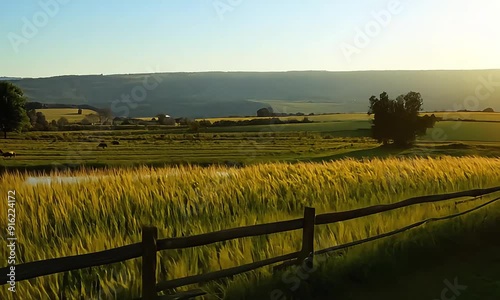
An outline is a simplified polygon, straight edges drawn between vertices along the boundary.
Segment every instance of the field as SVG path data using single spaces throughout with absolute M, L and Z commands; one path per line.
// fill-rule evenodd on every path
M 468 120 L 483 121 L 500 122 L 500 113 L 496 113 L 474 112 L 437 112 L 439 113 L 434 113 L 437 117 L 441 117 L 446 120 Z
M 327 122 L 350 121 L 367 121 L 373 119 L 373 117 L 371 117 L 366 114 L 327 114 L 325 115 L 313 115 L 297 116 L 277 117 L 281 120 L 302 120 L 303 118 L 307 118 L 312 121 L 317 122 Z M 271 119 L 268 117 L 227 117 L 223 118 L 211 118 L 195 119 L 199 121 L 202 120 L 207 120 L 213 123 L 219 121 L 227 120 L 232 121 L 242 121 L 254 119 Z
M 260 103 L 263 107 L 268 106 L 273 107 L 275 111 L 283 113 L 296 112 L 301 112 L 307 114 L 311 113 L 326 112 L 333 112 L 348 106 L 346 102 L 329 102 L 311 101 L 307 100 L 303 101 L 297 101 L 275 100 L 251 100 L 249 101 Z M 347 111 L 343 111 L 344 113 Z
M 53 120 L 57 120 L 64 116 L 70 123 L 74 123 L 79 122 L 86 116 L 90 114 L 96 113 L 95 111 L 87 109 L 82 109 L 82 113 L 80 116 L 78 113 L 78 108 L 52 108 L 48 109 L 37 109 L 36 112 L 42 112 L 45 116 L 48 122 L 50 122 Z
M 14 188 L 18 194 L 20 258 L 25 262 L 103 250 L 140 241 L 140 225 L 151 224 L 160 228 L 160 238 L 197 234 L 223 229 L 301 217 L 304 206 L 314 206 L 319 213 L 345 210 L 400 201 L 408 197 L 496 186 L 500 184 L 500 124 L 496 114 L 475 114 L 475 121 L 441 121 L 411 148 L 403 149 L 381 146 L 369 137 L 370 122 L 366 114 L 311 116 L 317 123 L 203 128 L 198 132 L 190 132 L 188 128 L 152 126 L 123 130 L 56 132 L 33 132 L 9 135 L 9 139 L 0 141 L 0 150 L 17 152 L 17 158 L 0 158 L 0 170 L 29 170 L 37 172 L 0 172 L 0 194 Z M 316 289 L 325 289 L 332 298 L 344 299 L 344 293 L 324 281 L 329 278 L 359 292 L 353 299 L 366 299 L 370 293 L 388 293 L 375 280 L 371 291 L 358 288 L 351 276 L 360 266 L 384 264 L 384 256 L 399 257 L 396 262 L 407 261 L 406 254 L 413 253 L 417 262 L 421 251 L 431 256 L 442 252 L 424 246 L 438 244 L 448 251 L 458 251 L 455 244 L 449 242 L 450 235 L 465 241 L 464 250 L 475 244 L 484 245 L 485 254 L 497 249 L 479 241 L 472 241 L 468 238 L 497 225 L 500 218 L 497 204 L 473 216 L 465 217 L 442 226 L 436 224 L 389 241 L 406 247 L 393 248 L 382 242 L 348 250 L 347 261 L 328 260 L 316 274 L 315 280 L 304 285 Z M 300 231 L 226 242 L 187 250 L 162 252 L 159 279 L 174 278 L 227 268 L 295 251 L 300 247 Z M 48 276 L 18 283 L 20 298 L 56 299 L 58 290 L 71 299 L 81 295 L 95 299 L 94 282 L 99 279 L 106 299 L 130 299 L 140 295 L 140 259 L 114 265 Z M 317 230 L 315 245 L 320 249 L 396 229 L 430 217 L 447 215 L 469 209 L 490 199 L 486 198 L 458 205 L 453 202 L 422 205 L 360 219 L 322 227 Z M 216 299 L 268 299 L 270 293 L 282 280 L 266 268 L 202 286 Z M 416 280 L 426 287 L 428 276 L 406 278 L 411 287 Z M 435 274 L 452 271 L 457 260 L 451 261 Z M 424 264 L 406 265 L 406 270 L 424 268 Z M 313 299 L 311 291 L 301 289 L 302 297 Z M 442 117 L 458 120 L 460 113 L 451 113 Z M 108 143 L 108 149 L 96 148 L 101 141 Z M 476 265 L 487 266 L 495 263 L 479 260 Z M 6 226 L 6 215 L 1 215 L 0 226 Z M 7 299 L 6 289 L 1 289 L 0 299 Z M 5 240 L 0 240 L 1 251 L 6 251 Z M 50 174 L 38 172 L 56 168 Z M 476 289 L 489 290 L 479 283 Z M 386 274 L 385 280 L 398 275 Z M 464 270 L 473 270 L 471 266 L 464 266 Z M 395 252 L 384 251 L 387 246 Z M 116 139 L 120 145 L 110 144 Z
M 33 132 L 20 135 L 13 135 L 8 144 L 0 140 L 0 150 L 17 152 L 16 159 L 0 158 L 0 168 L 21 168 L 39 170 L 68 165 L 85 165 L 89 167 L 122 166 L 138 166 L 142 165 L 157 166 L 192 163 L 199 164 L 227 163 L 250 164 L 269 162 L 325 161 L 334 159 L 347 158 L 402 156 L 478 155 L 491 157 L 500 155 L 500 123 L 462 122 L 441 122 L 424 137 L 420 139 L 416 147 L 404 150 L 398 149 L 384 148 L 368 137 L 369 133 L 368 129 L 359 129 L 363 124 L 354 125 L 351 121 L 341 122 L 279 125 L 275 126 L 249 126 L 210 128 L 205 132 L 195 133 L 170 129 L 160 130 L 45 132 Z M 105 149 L 96 148 L 101 141 L 107 142 L 109 147 Z M 113 140 L 120 141 L 119 145 L 110 145 Z M 301 132 L 305 128 L 312 130 Z
M 500 160 L 493 158 L 466 157 L 462 158 L 443 157 L 436 159 L 409 158 L 403 159 L 343 160 L 329 163 L 263 164 L 237 169 L 222 167 L 199 168 L 193 167 L 123 170 L 86 171 L 72 175 L 85 178 L 75 183 L 29 184 L 27 174 L 3 174 L 0 194 L 6 194 L 8 189 L 15 189 L 17 194 L 18 220 L 18 237 L 22 260 L 24 262 L 102 250 L 139 241 L 141 224 L 154 224 L 160 228 L 159 237 L 173 237 L 299 217 L 304 206 L 314 206 L 318 213 L 358 208 L 377 204 L 392 203 L 408 197 L 494 186 L 500 182 Z M 193 249 L 162 252 L 159 278 L 175 278 L 238 265 L 298 250 L 300 246 L 300 231 L 227 242 Z M 70 299 L 79 296 L 96 297 L 90 286 L 99 276 L 104 293 L 109 297 L 116 291 L 118 300 L 139 296 L 139 281 L 140 259 L 123 263 L 105 267 L 73 272 L 65 280 L 63 274 L 53 275 L 18 283 L 18 296 L 21 300 L 30 298 L 55 299 L 60 291 Z M 474 206 L 488 199 L 457 205 L 450 203 L 418 206 L 319 228 L 315 240 L 318 249 L 359 239 L 373 234 L 389 231 L 429 217 L 451 214 Z M 270 277 L 269 268 L 235 277 L 233 280 L 206 285 L 205 289 L 226 299 L 239 299 L 244 287 Z M 0 226 L 6 227 L 6 215 L 1 215 Z M 69 174 L 51 173 L 53 180 Z M 5 240 L 0 240 L 1 251 L 6 251 Z M 0 297 L 6 299 L 6 290 L 2 289 Z M 426 236 L 432 240 L 433 231 L 429 231 Z M 488 211 L 498 215 L 497 207 Z
M 368 121 L 374 118 L 365 113 L 351 113 L 347 114 L 339 113 L 335 114 L 314 115 L 279 117 L 279 119 L 284 120 L 296 119 L 300 120 L 306 117 L 311 120 L 317 122 L 327 122 L 350 121 Z M 469 112 L 422 112 L 421 115 L 429 114 L 428 115 L 433 114 L 446 120 L 464 120 L 487 121 L 491 121 L 500 122 L 500 113 Z M 255 119 L 269 119 L 269 117 L 224 117 L 222 118 L 210 118 L 196 119 L 199 120 L 207 120 L 213 122 L 224 120 L 237 121 Z M 143 118 L 146 120 L 150 120 L 152 118 Z
M 0 159 L 0 169 L 5 168 L 45 169 L 67 165 L 85 165 L 91 167 L 118 166 L 138 166 L 142 165 L 157 166 L 192 163 L 201 164 L 226 163 L 251 164 L 267 162 L 326 161 L 339 158 L 386 157 L 392 155 L 401 156 L 478 155 L 491 157 L 500 155 L 500 122 L 466 122 L 454 121 L 438 122 L 434 129 L 428 130 L 427 135 L 419 138 L 416 148 L 404 150 L 396 150 L 382 147 L 369 137 L 370 122 L 366 121 L 354 121 L 358 115 L 337 115 L 337 121 L 300 124 L 218 127 L 202 129 L 199 133 L 194 133 L 185 128 L 177 128 L 153 127 L 141 130 L 85 131 L 63 132 L 31 132 L 19 135 L 11 134 L 11 138 L 5 141 L 0 140 L 0 149 L 7 151 L 15 151 L 18 156 L 14 159 Z M 105 149 L 96 148 L 100 141 L 107 142 L 109 147 Z M 120 145 L 110 145 L 113 140 L 119 141 Z

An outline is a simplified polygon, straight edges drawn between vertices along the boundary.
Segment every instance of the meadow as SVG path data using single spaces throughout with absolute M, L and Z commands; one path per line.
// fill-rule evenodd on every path
M 301 120 L 305 117 L 314 122 L 335 122 L 358 121 L 369 121 L 374 118 L 365 113 L 332 113 L 330 114 L 279 117 L 282 120 Z M 454 121 L 461 120 L 469 120 L 493 122 L 500 122 L 500 113 L 472 112 L 423 112 L 420 114 L 433 114 L 446 120 L 450 120 Z M 42 112 L 46 117 L 48 121 L 57 120 L 62 117 L 67 118 L 70 123 L 80 122 L 87 114 L 95 114 L 95 111 L 87 109 L 83 109 L 82 115 L 77 115 L 77 109 L 57 108 L 52 108 L 48 109 L 37 109 L 37 112 Z M 250 116 L 248 117 L 229 117 L 207 118 L 197 118 L 196 121 L 207 120 L 213 123 L 219 121 L 229 120 L 230 121 L 241 121 L 255 119 L 270 119 L 267 117 L 262 117 Z M 140 120 L 149 121 L 156 116 L 154 116 L 135 118 Z
M 300 120 L 305 117 L 316 122 L 328 122 L 351 121 L 369 121 L 374 118 L 365 113 L 338 113 L 336 114 L 308 115 L 304 116 L 296 116 L 278 117 L 282 120 L 296 119 Z M 491 121 L 500 122 L 500 113 L 470 112 L 451 112 L 422 112 L 421 115 L 429 115 L 433 114 L 437 117 L 441 117 L 445 120 L 464 120 L 487 121 Z M 225 120 L 235 121 L 255 119 L 268 119 L 268 117 L 223 117 L 219 118 L 202 118 L 196 120 L 207 120 L 213 122 Z M 143 118 L 146 120 L 150 120 L 152 118 Z
M 326 163 L 267 163 L 241 168 L 214 167 L 205 168 L 190 166 L 171 168 L 158 168 L 87 170 L 71 174 L 89 179 L 78 183 L 26 184 L 29 174 L 13 173 L 1 175 L 1 195 L 14 188 L 17 194 L 19 259 L 25 262 L 103 250 L 140 241 L 140 225 L 149 224 L 159 226 L 159 238 L 190 235 L 235 227 L 296 218 L 301 216 L 305 205 L 315 207 L 318 213 L 346 210 L 399 201 L 409 197 L 497 186 L 500 181 L 500 159 L 473 157 L 443 157 L 439 158 L 397 158 L 357 160 L 349 159 Z M 217 270 L 299 250 L 301 231 L 225 242 L 186 250 L 166 251 L 160 253 L 159 279 L 174 278 Z M 47 276 L 18 283 L 18 298 L 56 299 L 62 293 L 71 299 L 79 296 L 97 297 L 91 285 L 99 278 L 105 298 L 130 299 L 139 295 L 140 259 L 92 269 Z M 447 215 L 468 209 L 490 199 L 486 198 L 457 205 L 453 202 L 419 205 L 373 216 L 319 227 L 316 232 L 315 242 L 318 249 L 348 242 L 395 229 L 431 217 Z M 271 277 L 271 269 L 264 269 L 237 276 L 230 280 L 207 284 L 204 288 L 215 298 L 238 299 Z M 6 240 L 0 240 L 2 256 L 6 254 Z M 63 177 L 69 173 L 53 172 L 50 177 Z M 6 215 L 1 215 L 0 226 L 6 227 Z M 7 299 L 6 289 L 1 289 L 0 298 Z M 488 211 L 498 216 L 498 205 Z M 433 230 L 426 237 L 433 240 Z M 352 259 L 363 259 L 355 255 Z
M 181 164 L 193 163 L 202 164 L 231 162 L 245 164 L 274 161 L 294 161 L 333 155 L 366 148 L 379 146 L 367 138 L 335 138 L 331 136 L 322 136 L 317 133 L 278 132 L 234 133 L 179 133 L 135 130 L 126 132 L 120 131 L 115 132 L 103 131 L 73 132 L 60 133 L 34 132 L 20 136 L 15 136 L 9 140 L 8 149 L 15 149 L 17 157 L 13 159 L 0 159 L 0 167 L 9 168 L 45 168 L 67 164 L 83 164 L 89 166 L 112 166 L 119 167 L 144 165 Z M 96 148 L 100 141 L 106 141 L 109 147 L 105 149 Z M 111 140 L 118 140 L 120 144 L 115 146 L 111 144 Z
M 336 123 L 295 124 L 270 126 L 247 126 L 262 128 L 245 131 L 246 127 L 210 128 L 203 132 L 195 133 L 177 129 L 153 130 L 48 132 L 32 132 L 13 136 L 5 142 L 0 140 L 0 150 L 17 152 L 16 158 L 0 158 L 0 170 L 47 170 L 53 168 L 64 169 L 68 167 L 74 168 L 80 166 L 100 168 L 107 167 L 118 167 L 180 165 L 192 164 L 207 165 L 211 164 L 248 165 L 267 162 L 317 162 L 348 158 L 403 156 L 432 156 L 451 155 L 455 156 L 474 155 L 492 157 L 500 155 L 500 137 L 497 133 L 500 128 L 500 123 L 464 122 L 440 122 L 423 137 L 419 139 L 415 147 L 404 149 L 396 149 L 389 147 L 383 147 L 367 136 L 369 130 L 337 130 Z M 296 128 L 304 125 L 323 125 L 326 131 L 294 131 L 286 127 Z M 106 149 L 96 148 L 102 140 L 109 145 Z M 120 145 L 111 145 L 112 140 L 118 140 Z M 226 129 L 222 132 L 212 130 L 214 129 Z
M 48 122 L 50 122 L 53 120 L 57 121 L 62 117 L 66 118 L 70 123 L 74 123 L 82 121 L 87 115 L 92 114 L 96 114 L 96 112 L 92 110 L 86 109 L 82 109 L 82 114 L 79 116 L 77 108 L 50 108 L 48 109 L 37 109 L 36 111 L 44 114 Z
M 311 116 L 317 123 L 206 128 L 193 132 L 186 127 L 137 126 L 132 130 L 103 130 L 60 132 L 32 132 L 10 135 L 8 140 L 0 141 L 0 150 L 16 151 L 17 158 L 0 158 L 0 170 L 13 172 L 0 172 L 0 194 L 15 188 L 18 195 L 19 255 L 23 262 L 99 251 L 140 241 L 141 225 L 154 225 L 160 228 L 159 238 L 190 235 L 247 225 L 257 224 L 301 217 L 304 206 L 314 206 L 318 213 L 338 211 L 400 201 L 409 197 L 497 186 L 500 182 L 500 124 L 496 114 L 474 114 L 475 122 L 458 121 L 460 112 L 441 116 L 452 120 L 438 123 L 411 148 L 401 149 L 381 146 L 369 137 L 370 119 L 364 114 Z M 299 250 L 302 233 L 292 232 L 227 242 L 185 250 L 165 251 L 160 254 L 159 279 L 174 278 L 223 269 Z M 140 259 L 113 265 L 47 276 L 19 283 L 19 298 L 55 299 L 63 294 L 70 299 L 79 296 L 96 297 L 95 282 L 99 281 L 106 299 L 130 299 L 140 295 Z M 471 208 L 491 198 L 457 205 L 452 202 L 422 205 L 318 228 L 315 242 L 318 249 L 348 242 L 399 228 L 426 218 L 447 215 Z M 251 299 L 267 297 L 274 288 L 283 284 L 279 276 L 266 268 L 203 286 L 214 299 Z M 365 257 L 382 258 L 388 255 L 383 244 L 375 244 L 348 250 L 347 262 L 328 261 L 306 286 L 327 289 L 332 296 L 340 292 L 330 289 L 326 278 L 336 278 L 347 286 L 356 285 L 356 281 L 337 277 L 368 264 Z M 471 228 L 480 232 L 478 216 L 471 219 L 462 218 L 450 228 L 434 225 L 419 235 L 409 233 L 390 242 L 409 244 L 406 248 L 437 243 L 453 233 L 458 237 Z M 499 218 L 498 204 L 482 212 Z M 108 143 L 108 149 L 96 148 L 101 141 Z M 0 299 L 7 299 L 6 289 L 1 289 Z M 1 215 L 0 226 L 6 226 L 6 216 Z M 311 297 L 311 291 L 305 290 L 302 297 Z M 5 251 L 5 240 L 0 240 L 0 247 Z M 78 179 L 57 182 L 65 177 Z M 366 299 L 361 290 L 357 299 Z M 40 177 L 51 176 L 51 183 Z M 112 140 L 118 140 L 120 145 L 111 145 Z M 433 248 L 428 253 L 440 252 Z M 489 265 L 484 260 L 478 265 Z

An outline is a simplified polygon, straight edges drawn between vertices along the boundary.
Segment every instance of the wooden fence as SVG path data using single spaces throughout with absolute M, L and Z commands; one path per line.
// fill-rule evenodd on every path
M 374 206 L 342 212 L 338 212 L 316 215 L 314 208 L 305 207 L 303 218 L 285 221 L 236 228 L 192 236 L 161 239 L 157 239 L 157 227 L 143 227 L 142 236 L 142 242 L 99 252 L 32 262 L 16 265 L 16 282 L 52 274 L 105 265 L 142 257 L 142 299 L 182 299 L 183 295 L 189 297 L 205 294 L 199 290 L 191 292 L 161 297 L 157 296 L 159 292 L 193 284 L 197 284 L 232 276 L 277 263 L 285 262 L 281 267 L 295 264 L 312 263 L 311 257 L 315 254 L 321 254 L 342 249 L 399 233 L 423 224 L 429 221 L 447 219 L 468 213 L 500 200 L 499 198 L 490 201 L 470 210 L 457 214 L 440 218 L 425 220 L 391 232 L 362 240 L 317 251 L 314 250 L 314 226 L 340 222 L 419 204 L 436 202 L 465 197 L 479 197 L 500 191 L 500 187 L 486 189 L 478 189 L 455 193 L 417 197 L 391 204 Z M 165 281 L 157 281 L 157 252 L 162 250 L 191 248 L 234 239 L 299 230 L 303 231 L 302 246 L 300 251 L 248 264 L 214 272 Z M 0 268 L 0 275 L 9 273 L 8 267 Z M 8 277 L 1 275 L 0 285 L 5 285 Z

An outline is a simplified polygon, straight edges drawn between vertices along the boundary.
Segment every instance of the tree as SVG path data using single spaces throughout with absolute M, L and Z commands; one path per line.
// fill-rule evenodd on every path
M 167 115 L 163 114 L 158 114 L 156 117 L 157 121 L 159 125 L 175 125 L 175 119 L 174 119 Z
M 273 116 L 274 111 L 273 111 L 272 107 L 267 107 L 269 108 L 262 108 L 257 111 L 257 116 L 260 117 L 269 117 Z
M 0 82 L 0 129 L 3 131 L 5 140 L 7 137 L 7 132 L 19 131 L 26 125 L 29 120 L 25 109 L 26 99 L 22 90 L 18 87 L 8 82 Z
M 40 109 L 44 108 L 44 105 L 42 103 L 38 102 L 26 102 L 25 106 L 25 110 Z
M 206 128 L 211 126 L 213 124 L 208 120 L 201 120 L 197 123 L 199 123 L 200 127 Z
M 65 126 L 69 124 L 69 122 L 67 118 L 63 117 L 61 117 L 57 122 L 57 126 L 60 130 L 61 129 Z
M 99 109 L 97 112 L 97 114 L 99 118 L 99 123 L 104 124 L 110 120 L 112 120 L 114 116 L 110 108 L 105 108 L 103 109 Z
M 50 128 L 52 130 L 57 130 L 58 127 L 57 122 L 56 120 L 52 120 L 50 123 L 49 129 Z
M 31 109 L 27 111 L 27 115 L 29 119 L 29 123 L 31 123 L 28 125 L 34 126 L 36 123 L 36 119 L 37 119 L 36 115 L 36 111 L 35 109 Z
M 194 132 L 198 132 L 200 128 L 200 123 L 196 121 L 193 121 L 188 124 L 189 126 L 189 131 Z
M 50 129 L 49 123 L 46 119 L 45 115 L 41 112 L 36 112 L 36 120 L 34 125 L 34 129 L 37 130 L 45 131 Z
M 91 124 L 99 123 L 101 119 L 100 115 L 93 113 L 89 114 L 83 119 L 85 119 Z
M 421 135 L 425 135 L 428 128 L 433 128 L 436 121 L 436 115 L 420 117 L 419 114 L 422 109 L 423 101 L 421 94 L 416 92 L 410 92 L 405 95 L 401 95 L 394 100 L 390 100 L 388 93 L 384 92 L 378 98 L 373 96 L 369 99 L 370 103 L 369 115 L 373 114 L 374 118 L 372 126 L 372 137 L 385 145 L 392 141 L 395 144 L 399 146 L 406 146 L 415 142 L 417 136 Z
M 93 123 L 86 117 L 84 118 L 80 121 L 81 126 L 82 125 L 90 125 Z

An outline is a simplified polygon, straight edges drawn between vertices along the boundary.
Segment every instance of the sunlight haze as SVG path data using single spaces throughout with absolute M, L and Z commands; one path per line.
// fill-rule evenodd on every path
M 305 1 L 224 0 L 170 1 L 96 1 L 45 0 L 39 1 L 22 0 L 3 3 L 0 13 L 0 35 L 3 41 L 0 45 L 0 76 L 25 77 L 41 77 L 68 74 L 118 74 L 160 72 L 322 70 L 335 71 L 376 70 L 477 69 L 489 69 L 500 68 L 500 43 L 495 35 L 499 24 L 500 3 L 492 0 L 462 1 L 371 0 L 362 2 L 321 0 Z M 43 20 L 33 37 L 23 35 L 23 28 L 44 10 L 43 4 L 53 2 L 58 3 L 47 20 Z M 373 32 L 360 44 L 355 44 L 361 33 L 366 34 L 371 23 Z M 397 14 L 384 14 L 391 5 L 399 5 Z M 345 46 L 354 47 L 346 56 Z

